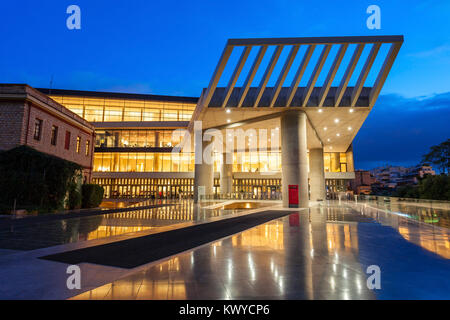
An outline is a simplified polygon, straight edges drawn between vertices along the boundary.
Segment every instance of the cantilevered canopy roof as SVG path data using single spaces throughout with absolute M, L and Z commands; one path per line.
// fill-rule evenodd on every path
M 309 121 L 309 132 L 314 132 L 314 137 L 309 137 L 313 147 L 333 143 L 335 151 L 339 151 L 348 147 L 373 106 L 378 96 L 403 42 L 403 36 L 350 36 L 346 37 L 278 38 L 248 39 L 229 39 L 225 47 L 207 88 L 203 91 L 190 124 L 192 130 L 194 120 L 203 120 L 203 128 L 218 127 L 222 129 L 240 123 L 245 124 L 261 117 L 277 116 L 288 108 L 294 108 L 306 111 Z M 372 85 L 366 85 L 369 75 L 373 78 Z

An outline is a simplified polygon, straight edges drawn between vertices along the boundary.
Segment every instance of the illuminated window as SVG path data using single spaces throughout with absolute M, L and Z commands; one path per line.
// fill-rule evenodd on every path
M 89 154 L 90 150 L 89 152 L 90 146 L 90 140 L 86 140 L 86 146 L 85 155 L 88 156 L 89 156 Z
M 85 108 L 84 117 L 87 121 L 94 122 L 102 122 L 103 120 L 103 108 L 102 106 L 98 106 L 86 105 Z
M 80 153 L 81 145 L 81 137 L 79 136 L 77 136 L 76 145 L 76 152 L 79 153 Z
M 115 107 L 107 106 L 109 107 L 105 107 L 104 120 L 106 122 L 118 121 L 122 121 L 122 114 L 123 108 L 121 107 Z

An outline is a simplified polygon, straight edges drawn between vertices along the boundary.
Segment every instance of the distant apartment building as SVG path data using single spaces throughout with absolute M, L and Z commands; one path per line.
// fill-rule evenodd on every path
M 371 194 L 372 190 L 371 185 L 375 183 L 376 181 L 375 177 L 369 172 L 371 171 L 363 170 L 355 170 L 355 179 L 350 181 L 350 186 L 354 193 L 359 195 L 360 194 Z
M 435 171 L 433 170 L 431 166 L 418 165 L 416 166 L 407 168 L 399 166 L 386 166 L 373 169 L 370 171 L 376 180 L 380 185 L 380 187 L 387 188 L 395 188 L 402 185 L 410 185 L 417 184 L 419 178 L 422 178 L 427 175 L 435 175 Z
M 89 122 L 34 88 L 24 84 L 0 84 L 0 121 L 1 125 L 0 136 L 0 150 L 8 150 L 21 145 L 27 145 L 37 150 L 78 164 L 83 167 L 83 175 L 84 181 L 90 181 L 92 172 L 95 137 L 94 127 Z
M 389 165 L 381 167 L 370 170 L 371 173 L 380 184 L 381 187 L 388 188 L 397 188 L 398 183 L 402 181 L 402 177 L 408 172 L 407 168 L 399 166 L 390 166 Z
M 401 181 L 399 181 L 398 185 L 410 185 L 417 184 L 419 178 L 423 178 L 428 175 L 435 175 L 435 171 L 433 170 L 431 166 L 419 165 L 414 167 L 408 168 L 407 173 L 404 174 Z

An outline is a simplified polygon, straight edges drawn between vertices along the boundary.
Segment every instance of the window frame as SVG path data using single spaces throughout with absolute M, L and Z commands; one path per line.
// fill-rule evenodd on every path
M 34 140 L 40 141 L 41 140 L 43 124 L 43 120 L 39 119 L 40 118 L 35 118 L 34 129 L 33 136 Z
M 70 146 L 71 132 L 67 130 L 66 129 L 65 140 L 65 147 L 64 145 L 65 150 L 70 150 Z
M 51 145 L 55 146 L 57 145 L 58 135 L 58 128 L 59 130 L 58 126 L 54 125 L 52 125 L 51 132 L 51 139 L 50 141 Z

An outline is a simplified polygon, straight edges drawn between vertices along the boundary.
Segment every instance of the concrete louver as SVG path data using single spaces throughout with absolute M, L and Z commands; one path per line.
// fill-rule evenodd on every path
M 403 42 L 403 36 L 351 36 L 345 37 L 285 38 L 249 39 L 230 39 L 227 43 L 208 86 L 204 91 L 198 106 L 200 110 L 206 107 L 258 108 L 265 107 L 373 107 L 401 46 Z M 378 73 L 375 77 L 375 83 L 371 88 L 364 85 L 378 55 L 382 44 L 388 44 L 390 48 Z M 359 74 L 355 74 L 356 66 L 360 60 L 364 47 L 370 47 L 370 51 Z M 218 87 L 219 82 L 224 74 L 225 66 L 233 71 L 226 87 Z M 296 57 L 303 51 L 297 70 L 292 70 L 293 77 L 290 83 L 285 83 L 288 75 L 292 68 Z M 240 57 L 236 62 L 231 62 L 230 57 L 234 50 L 242 50 Z M 315 86 L 321 72 L 327 76 L 321 87 Z M 268 52 L 272 52 L 267 66 L 262 67 L 262 62 Z M 313 62 L 312 55 L 322 47 L 318 60 Z M 256 75 L 259 70 L 263 74 L 258 83 L 253 84 Z M 349 82 L 352 76 L 357 80 L 354 87 L 349 87 Z M 240 76 L 244 79 L 242 87 L 235 87 Z M 303 78 L 308 67 L 313 70 L 308 78 Z M 344 56 L 347 52 L 352 56 L 344 65 Z M 272 88 L 268 84 L 271 77 L 277 80 Z M 290 48 L 287 55 L 283 57 L 282 52 L 285 47 Z M 256 50 L 256 54 L 253 60 L 249 59 L 252 50 Z M 307 83 L 306 87 L 298 87 L 302 80 Z M 343 70 L 341 78 L 337 80 L 338 70 Z M 246 63 L 250 66 L 247 71 L 243 73 Z M 331 86 L 334 81 L 339 84 L 336 88 Z M 334 47 L 338 48 L 335 53 L 331 54 Z M 329 58 L 330 66 L 326 67 Z M 301 51 L 303 47 L 307 49 Z

